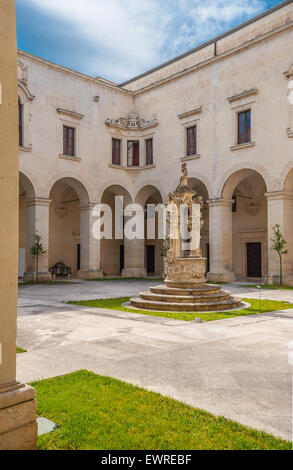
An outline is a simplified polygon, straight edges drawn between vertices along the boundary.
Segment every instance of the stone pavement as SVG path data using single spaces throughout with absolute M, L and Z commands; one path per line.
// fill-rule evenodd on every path
M 293 310 L 255 316 L 241 317 L 200 324 L 179 321 L 130 313 L 65 305 L 65 300 L 73 300 L 130 296 L 146 289 L 151 283 L 147 281 L 108 281 L 99 283 L 83 282 L 66 285 L 46 286 L 21 286 L 20 291 L 18 328 L 18 344 L 29 351 L 18 356 L 18 380 L 29 382 L 33 380 L 52 377 L 82 369 L 89 369 L 96 373 L 113 377 L 169 396 L 218 415 L 222 415 L 252 427 L 261 429 L 291 440 L 292 406 L 292 371 L 288 363 L 288 343 L 293 340 Z M 263 298 L 293 301 L 293 291 L 262 291 Z M 241 289 L 235 285 L 229 288 L 233 294 L 249 298 L 258 296 L 258 291 L 249 287 Z

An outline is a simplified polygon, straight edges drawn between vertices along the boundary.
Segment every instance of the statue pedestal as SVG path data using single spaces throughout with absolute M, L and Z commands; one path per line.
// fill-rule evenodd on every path
M 187 257 L 185 258 L 177 258 L 173 261 L 167 260 L 166 267 L 166 277 L 165 284 L 168 285 L 168 283 L 174 285 L 178 280 L 181 285 L 182 283 L 186 284 L 186 287 L 191 287 L 200 285 L 204 285 L 206 282 L 206 259 L 202 257 Z
M 166 276 L 165 285 L 151 287 L 150 291 L 140 293 L 140 297 L 131 299 L 131 307 L 147 310 L 174 312 L 200 312 L 223 311 L 236 309 L 241 306 L 241 299 L 231 297 L 230 292 L 222 291 L 221 286 L 209 285 L 206 284 L 206 259 L 201 257 L 189 257 L 185 258 L 168 259 L 166 265 Z

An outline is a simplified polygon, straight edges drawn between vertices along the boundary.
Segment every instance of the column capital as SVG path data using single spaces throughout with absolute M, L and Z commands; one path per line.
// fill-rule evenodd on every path
M 48 206 L 48 208 L 51 202 L 51 199 L 44 198 L 40 198 L 37 197 L 26 200 L 26 204 L 28 206 Z
M 94 202 L 88 202 L 90 203 L 82 204 L 79 205 L 80 211 L 90 211 L 94 209 L 97 205 L 100 205 L 100 203 Z
M 233 202 L 235 202 L 231 199 L 225 198 L 219 198 L 215 199 L 211 199 L 207 201 L 209 207 L 226 206 L 232 206 Z
M 285 199 L 288 200 L 292 200 L 293 198 L 293 192 L 287 191 L 278 191 L 274 192 L 271 192 L 265 193 L 265 197 L 266 197 L 268 201 L 273 200 L 281 200 Z

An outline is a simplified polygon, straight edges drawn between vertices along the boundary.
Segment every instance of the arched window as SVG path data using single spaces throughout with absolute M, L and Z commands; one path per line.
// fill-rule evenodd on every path
M 24 133 L 23 126 L 23 105 L 19 96 L 18 101 L 18 118 L 19 136 L 19 146 L 22 147 L 23 147 L 23 131 Z

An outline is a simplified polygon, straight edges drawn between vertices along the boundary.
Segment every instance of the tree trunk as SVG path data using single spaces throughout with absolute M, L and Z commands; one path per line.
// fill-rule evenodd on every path
M 283 284 L 283 270 L 282 259 L 282 255 L 280 255 L 280 285 L 282 288 Z
M 38 254 L 36 257 L 36 283 L 38 284 L 39 277 L 38 268 Z

